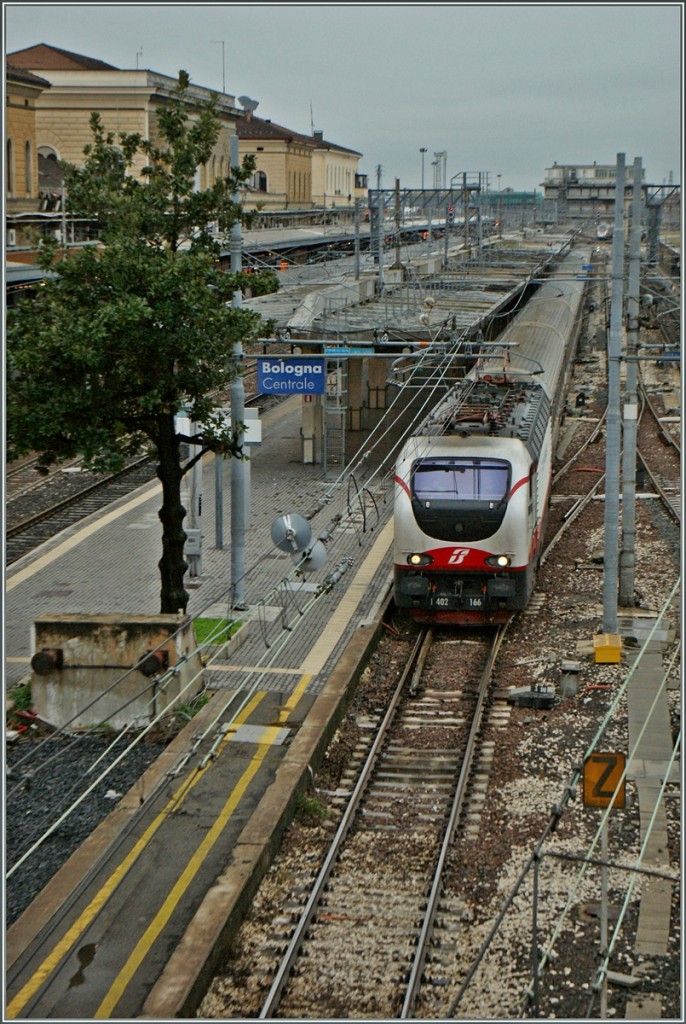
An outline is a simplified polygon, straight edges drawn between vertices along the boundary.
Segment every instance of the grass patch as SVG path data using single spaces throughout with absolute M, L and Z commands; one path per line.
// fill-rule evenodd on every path
M 196 642 L 200 644 L 208 642 L 215 644 L 220 644 L 224 643 L 234 635 L 240 627 L 242 623 L 238 621 L 229 622 L 226 618 L 197 618 L 193 620 L 193 625 Z
M 315 820 L 323 820 L 329 817 L 330 811 L 317 797 L 303 793 L 296 794 L 295 810 L 295 814 L 297 818 L 304 822 Z
M 191 720 L 210 700 L 210 696 L 207 691 L 203 690 L 194 700 L 189 703 L 183 704 L 175 709 L 175 715 L 177 719 L 183 723 Z
M 13 688 L 7 693 L 13 703 L 13 707 L 15 711 L 28 711 L 31 707 L 31 690 L 30 683 L 26 683 Z

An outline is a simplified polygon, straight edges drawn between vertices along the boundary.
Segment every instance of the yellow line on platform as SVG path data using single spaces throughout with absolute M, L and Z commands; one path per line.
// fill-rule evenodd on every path
M 200 769 L 189 776 L 154 819 L 126 857 L 117 867 L 41 965 L 7 1006 L 7 1018 L 16 1018 L 29 1000 L 33 997 L 58 967 L 101 910 L 133 865 L 147 848 L 152 838 L 171 813 L 175 812 L 204 774 Z M 236 720 L 237 725 L 243 724 L 267 693 L 261 690 L 243 710 Z M 224 738 L 222 746 L 232 738 L 228 734 Z

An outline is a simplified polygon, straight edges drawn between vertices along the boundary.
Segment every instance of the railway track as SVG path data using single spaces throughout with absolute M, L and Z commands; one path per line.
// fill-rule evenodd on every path
M 154 459 L 144 456 L 130 462 L 121 472 L 107 475 L 84 474 L 87 482 L 78 473 L 66 480 L 54 473 L 43 487 L 31 489 L 30 496 L 25 490 L 11 495 L 7 506 L 6 565 L 10 565 L 45 541 L 115 501 L 156 476 L 156 463 Z M 34 511 L 26 514 L 33 505 Z
M 40 477 L 35 473 L 40 457 L 33 455 L 16 461 L 7 467 L 6 476 L 7 498 L 6 505 L 6 566 L 10 565 L 46 541 L 90 515 L 98 511 L 156 477 L 156 459 L 146 455 L 133 459 L 120 472 L 103 475 L 81 470 L 80 461 L 61 464 Z M 256 404 L 261 398 L 256 393 L 256 363 L 250 360 L 245 372 L 247 396 L 245 402 L 247 406 Z M 221 404 L 222 396 L 217 394 L 217 401 Z
M 436 945 L 432 940 L 439 916 L 444 936 L 459 917 L 459 905 L 442 902 L 442 876 L 457 831 L 472 839 L 478 824 L 494 742 L 480 742 L 486 719 L 505 725 L 509 712 L 506 701 L 492 694 L 491 672 L 504 633 L 473 633 L 459 643 L 421 631 L 385 709 L 359 719 L 359 738 L 335 789 L 317 792 L 329 808 L 326 835 L 335 832 L 327 848 L 322 844 L 305 857 L 289 887 L 289 898 L 276 902 L 273 917 L 259 915 L 258 934 L 246 946 L 246 961 L 235 968 L 242 981 L 231 990 L 231 1016 L 318 1018 L 344 1016 L 411 1017 L 418 997 L 429 1006 L 445 995 L 436 973 Z M 432 969 L 425 970 L 426 958 L 432 958 Z

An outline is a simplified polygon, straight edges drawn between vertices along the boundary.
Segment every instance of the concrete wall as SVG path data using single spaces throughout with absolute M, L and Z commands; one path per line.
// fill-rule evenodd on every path
M 31 685 L 32 705 L 39 716 L 58 726 L 85 727 L 106 723 L 117 730 L 131 724 L 144 725 L 175 703 L 188 703 L 202 688 L 202 668 L 198 654 L 190 654 L 196 648 L 191 620 L 186 615 L 128 616 L 110 615 L 88 616 L 69 614 L 44 616 L 34 620 Z M 164 660 L 153 677 L 135 667 L 148 653 L 159 649 Z M 167 672 L 166 667 L 180 666 L 175 674 Z

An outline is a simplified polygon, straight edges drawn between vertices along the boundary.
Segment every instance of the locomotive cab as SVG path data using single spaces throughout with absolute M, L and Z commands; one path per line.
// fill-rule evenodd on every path
M 395 480 L 401 485 L 396 496 L 395 604 L 410 609 L 415 620 L 436 622 L 505 621 L 515 610 L 526 606 L 531 587 L 529 560 L 533 514 L 532 495 L 535 482 L 534 462 L 519 439 L 471 438 L 467 440 L 442 437 L 406 453 Z
M 416 462 L 411 473 L 411 501 L 415 518 L 422 531 L 431 537 L 446 541 L 478 541 L 493 535 L 502 523 L 506 513 L 512 466 L 504 460 L 469 457 L 458 458 L 444 457 L 420 459 Z

